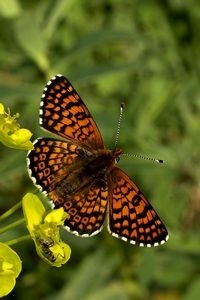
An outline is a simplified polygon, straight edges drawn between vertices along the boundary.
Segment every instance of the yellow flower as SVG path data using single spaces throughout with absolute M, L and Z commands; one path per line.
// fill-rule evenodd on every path
M 23 198 L 22 202 L 23 210 L 27 225 L 29 231 L 31 236 L 34 241 L 38 255 L 46 262 L 53 266 L 59 267 L 66 263 L 70 257 L 71 253 L 70 247 L 60 239 L 60 233 L 59 235 L 60 226 L 64 225 L 64 221 L 67 216 L 63 208 L 56 209 L 51 211 L 47 214 L 43 205 L 39 198 L 33 194 L 27 193 Z
M 33 145 L 30 139 L 32 135 L 32 133 L 28 130 L 24 128 L 20 128 L 20 125 L 18 124 L 16 119 L 19 118 L 19 114 L 16 114 L 12 116 L 10 115 L 10 111 L 6 112 L 2 103 L 0 103 L 0 142 L 1 142 L 6 146 L 12 148 L 24 150 L 29 150 L 33 149 Z
M 19 257 L 8 245 L 1 243 L 0 244 L 0 297 L 6 296 L 14 288 L 16 281 L 16 279 L 21 271 L 21 261 Z

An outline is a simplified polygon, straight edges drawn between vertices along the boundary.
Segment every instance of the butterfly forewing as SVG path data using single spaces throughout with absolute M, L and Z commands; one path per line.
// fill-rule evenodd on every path
M 104 147 L 101 135 L 97 126 L 94 120 L 78 94 L 69 81 L 65 77 L 61 75 L 57 75 L 50 80 L 46 86 L 43 93 L 42 98 L 40 109 L 40 123 L 42 127 L 51 132 L 65 138 L 72 140 L 76 143 L 81 143 L 90 148 L 95 149 L 103 148 Z
M 65 228 L 75 234 L 82 236 L 91 236 L 97 234 L 102 228 L 107 209 L 109 212 L 109 230 L 113 236 L 140 246 L 156 246 L 165 242 L 168 237 L 166 228 L 150 204 L 137 187 L 123 171 L 115 166 L 117 159 L 123 152 L 121 149 L 111 150 L 105 150 L 101 135 L 97 126 L 87 108 L 80 97 L 67 79 L 61 75 L 57 75 L 48 82 L 43 92 L 40 110 L 40 124 L 45 129 L 64 138 L 64 141 L 48 138 L 40 138 L 34 142 L 34 149 L 29 151 L 27 159 L 28 163 L 29 173 L 33 181 L 41 190 L 47 194 L 55 208 L 63 207 L 68 214 L 68 218 L 65 221 Z
M 120 168 L 114 167 L 111 173 L 111 191 L 109 197 L 109 230 L 113 236 L 120 238 L 125 241 L 129 241 L 130 243 L 139 245 L 140 246 L 155 246 L 163 243 L 167 240 L 168 236 L 167 230 L 151 205 L 135 184 L 132 181 Z

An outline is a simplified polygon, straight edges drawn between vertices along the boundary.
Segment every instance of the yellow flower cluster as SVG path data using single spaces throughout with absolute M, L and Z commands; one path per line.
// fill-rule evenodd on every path
M 68 261 L 71 254 L 71 250 L 69 246 L 60 239 L 60 227 L 64 225 L 64 222 L 67 216 L 63 208 L 53 210 L 48 213 L 39 198 L 33 194 L 27 193 L 22 200 L 23 211 L 26 225 L 32 239 L 33 239 L 38 255 L 46 262 L 52 266 L 56 267 L 60 267 Z M 11 148 L 25 150 L 29 150 L 33 149 L 33 145 L 30 140 L 32 133 L 27 129 L 21 128 L 17 121 L 19 114 L 11 115 L 9 109 L 6 111 L 2 103 L 0 103 L 0 142 L 6 146 Z M 22 264 L 20 259 L 16 252 L 14 251 L 5 243 L 0 243 L 0 298 L 9 294 L 14 287 L 18 276 L 22 268 Z
M 48 263 L 53 266 L 59 267 L 66 263 L 70 257 L 71 253 L 71 250 L 69 246 L 61 240 L 60 235 L 60 226 L 64 225 L 64 221 L 67 216 L 63 208 L 56 209 L 51 211 L 47 214 L 43 205 L 39 198 L 35 194 L 27 193 L 23 198 L 22 202 L 24 215 L 29 232 L 35 244 L 38 255 L 44 260 Z
M 0 293 L 0 297 L 6 296 L 14 288 L 16 281 L 16 279 L 21 271 L 22 266 L 21 261 L 19 257 L 16 252 L 12 250 L 9 246 L 3 243 L 0 243 Z
M 16 114 L 12 116 L 10 115 L 10 111 L 6 112 L 2 103 L 0 103 L 0 142 L 1 142 L 6 146 L 12 148 L 24 150 L 29 150 L 33 149 L 33 145 L 30 139 L 32 135 L 32 134 L 29 130 L 24 128 L 20 128 L 20 126 L 17 122 L 18 117 L 19 119 L 19 114 Z

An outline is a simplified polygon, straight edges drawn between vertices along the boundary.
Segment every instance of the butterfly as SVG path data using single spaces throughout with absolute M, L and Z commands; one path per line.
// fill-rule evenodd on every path
M 54 208 L 63 207 L 68 214 L 65 223 L 65 229 L 79 236 L 87 237 L 95 235 L 101 231 L 106 217 L 108 218 L 108 229 L 112 236 L 135 245 L 150 247 L 162 244 L 168 240 L 168 232 L 161 220 L 149 202 L 136 185 L 123 170 L 117 166 L 117 161 L 123 153 L 123 149 L 105 149 L 101 134 L 92 116 L 83 101 L 69 81 L 63 75 L 56 75 L 47 83 L 42 96 L 40 108 L 40 124 L 42 128 L 58 136 L 63 139 L 51 138 L 39 138 L 34 143 L 34 149 L 28 152 L 27 158 L 29 174 L 36 186 L 48 196 Z

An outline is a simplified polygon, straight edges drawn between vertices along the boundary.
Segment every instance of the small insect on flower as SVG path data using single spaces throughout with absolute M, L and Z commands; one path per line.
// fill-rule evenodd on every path
M 53 263 L 54 262 L 56 261 L 56 258 L 52 250 L 51 249 L 54 245 L 54 244 L 53 240 L 52 240 L 45 238 L 39 238 L 38 237 L 37 242 L 40 246 L 39 247 L 41 248 L 41 252 L 43 252 L 43 253 L 48 260 Z
M 69 260 L 71 254 L 71 250 L 68 244 L 63 242 L 60 237 L 60 228 L 64 223 L 65 217 L 66 219 L 66 214 L 62 208 L 56 209 L 50 212 L 46 212 L 45 208 L 40 200 L 37 196 L 30 193 L 27 193 L 23 198 L 22 203 L 24 215 L 29 233 L 35 244 L 36 250 L 39 256 L 46 262 L 51 265 L 56 267 L 60 267 L 64 264 Z

